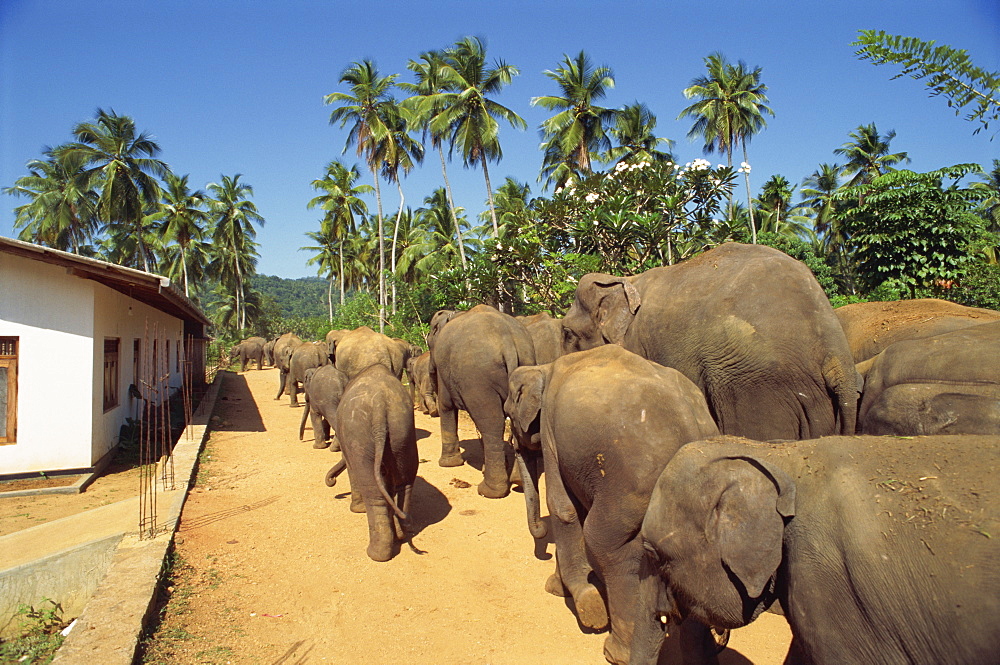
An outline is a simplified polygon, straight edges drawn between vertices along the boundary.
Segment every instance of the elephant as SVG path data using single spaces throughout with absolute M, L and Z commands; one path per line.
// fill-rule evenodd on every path
M 572 596 L 580 622 L 589 628 L 603 629 L 610 619 L 611 629 L 603 650 L 608 662 L 626 665 L 635 621 L 634 599 L 638 591 L 638 572 L 643 553 L 639 532 L 655 482 L 672 455 L 685 443 L 717 435 L 719 431 L 697 386 L 678 371 L 660 366 L 614 344 L 564 356 L 549 364 L 514 369 L 505 406 L 521 459 L 540 446 L 546 472 L 546 496 L 558 567 L 545 586 L 552 594 Z M 538 536 L 537 470 L 527 463 L 521 472 L 526 502 L 529 507 L 529 528 Z M 691 633 L 705 638 L 696 642 L 714 659 L 715 646 L 706 625 L 690 625 Z M 598 589 L 588 580 L 592 565 L 606 588 L 607 608 Z
M 282 395 L 286 392 L 288 373 L 292 350 L 303 342 L 298 336 L 293 333 L 285 333 L 277 338 L 273 347 L 273 352 L 275 365 L 279 370 L 279 391 L 274 399 L 280 399 Z
M 564 352 L 584 350 L 605 343 L 617 343 L 650 360 L 680 371 L 702 389 L 721 432 L 761 439 L 799 439 L 854 432 L 861 383 L 845 335 L 824 292 L 807 266 L 783 253 L 767 246 L 727 243 L 678 264 L 652 269 L 631 278 L 592 273 L 580 279 L 573 304 L 563 320 Z
M 460 466 L 465 463 L 459 446 L 458 429 L 458 409 L 467 411 L 481 434 L 484 454 L 483 470 L 485 479 L 477 487 L 479 494 L 488 498 L 502 498 L 510 492 L 510 485 L 504 438 L 505 423 L 504 402 L 507 398 L 509 376 L 519 365 L 535 365 L 533 345 L 526 328 L 512 317 L 488 305 L 479 305 L 468 311 L 456 315 L 428 336 L 428 343 L 431 348 L 430 371 L 432 384 L 436 386 L 441 422 L 442 454 L 438 464 L 445 467 Z
M 362 326 L 342 336 L 336 344 L 333 354 L 336 367 L 352 378 L 373 364 L 381 364 L 387 367 L 397 379 L 401 380 L 405 365 L 411 352 L 412 345 L 402 340 L 395 340 L 366 326 Z
M 891 434 L 903 436 L 941 434 L 1000 434 L 1000 321 L 966 327 L 938 336 L 897 341 L 875 357 L 868 371 L 859 412 L 859 431 L 866 434 Z
M 318 367 L 306 369 L 303 384 L 305 404 L 299 430 L 299 441 L 303 438 L 306 420 L 309 416 L 314 434 L 314 448 L 321 449 L 329 447 L 334 452 L 340 451 L 340 445 L 334 433 L 331 437 L 331 425 L 336 422 L 336 411 L 348 381 L 346 375 L 338 370 L 331 363 Z
M 250 337 L 233 346 L 230 352 L 230 357 L 234 360 L 238 358 L 241 363 L 241 372 L 246 370 L 247 365 L 250 360 L 256 362 L 258 369 L 263 369 L 264 346 L 266 342 L 263 338 L 257 337 Z
M 343 450 L 343 458 L 327 473 L 327 484 L 334 487 L 338 475 L 347 467 L 353 494 L 359 493 L 363 500 L 369 526 L 368 556 L 375 561 L 384 562 L 392 558 L 397 539 L 408 540 L 404 527 L 408 524 L 412 490 L 419 464 L 412 402 L 405 387 L 384 365 L 374 364 L 362 371 L 347 384 L 337 410 L 336 431 Z
M 995 436 L 964 435 L 916 437 L 833 437 L 799 442 L 761 443 L 730 437 L 689 443 L 674 455 L 657 481 L 641 528 L 645 555 L 639 576 L 638 612 L 648 620 L 638 622 L 631 649 L 633 665 L 655 664 L 666 625 L 660 622 L 685 616 L 728 629 L 746 625 L 777 599 L 791 628 L 792 640 L 785 664 L 893 663 L 954 664 L 996 663 L 1000 630 L 1000 540 L 988 534 L 1000 534 L 1000 457 Z
M 554 318 L 545 311 L 531 316 L 515 317 L 525 325 L 532 338 L 535 354 L 536 364 L 546 364 L 552 362 L 563 354 L 562 343 L 563 336 L 561 319 Z
M 833 310 L 844 330 L 854 358 L 862 374 L 866 374 L 871 363 L 877 355 L 896 342 L 908 339 L 918 339 L 935 336 L 988 322 L 1000 321 L 1000 311 L 970 307 L 939 299 L 917 299 L 887 302 L 872 302 L 849 304 Z
M 282 353 L 288 359 L 284 361 L 289 367 L 286 386 L 290 397 L 290 405 L 294 407 L 300 406 L 297 398 L 298 392 L 298 384 L 304 382 L 306 370 L 315 367 L 321 367 L 330 363 L 328 345 L 324 342 L 304 342 L 294 347 L 286 346 Z
M 269 365 L 273 367 L 275 366 L 274 353 L 274 347 L 277 340 L 270 340 L 266 342 L 263 349 L 264 353 L 264 359 Z
M 428 351 L 409 359 L 406 365 L 406 371 L 411 388 L 411 394 L 416 400 L 417 405 L 422 412 L 433 417 L 439 417 L 439 412 L 435 390 L 430 378 L 430 352 Z
M 343 337 L 353 331 L 344 329 L 334 329 L 327 332 L 324 339 L 329 346 L 330 355 L 335 358 L 335 352 L 336 346 Z

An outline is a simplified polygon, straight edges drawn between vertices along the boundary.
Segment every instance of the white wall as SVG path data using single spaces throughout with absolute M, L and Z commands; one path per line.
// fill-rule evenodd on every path
M 93 415 L 92 398 L 95 375 L 93 355 L 94 317 L 93 313 L 95 282 L 73 277 L 63 268 L 7 254 L 0 254 L 0 336 L 19 336 L 17 430 L 17 443 L 0 445 L 0 474 L 90 467 L 93 461 L 91 441 Z
M 93 371 L 98 380 L 94 382 L 91 399 L 95 416 L 93 423 L 94 464 L 117 444 L 121 426 L 127 417 L 135 418 L 141 415 L 141 407 L 128 393 L 129 386 L 135 381 L 133 374 L 133 351 L 135 339 L 142 339 L 143 353 L 148 358 L 150 345 L 154 334 L 161 339 L 165 338 L 170 341 L 169 369 L 171 387 L 180 388 L 182 380 L 176 364 L 178 342 L 183 339 L 183 321 L 133 299 L 127 295 L 95 282 L 94 334 L 93 341 Z M 105 338 L 119 338 L 119 405 L 107 412 L 103 412 L 103 358 Z

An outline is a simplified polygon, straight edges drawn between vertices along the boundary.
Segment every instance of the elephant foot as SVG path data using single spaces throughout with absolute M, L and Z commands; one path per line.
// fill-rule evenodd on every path
M 604 601 L 597 588 L 592 585 L 587 585 L 574 599 L 578 618 L 581 624 L 591 629 L 598 630 L 606 628 L 608 624 L 608 615 Z
M 393 544 L 391 540 L 387 542 L 380 539 L 370 543 L 366 551 L 367 555 L 373 560 L 377 562 L 388 562 L 392 557 Z
M 314 442 L 313 447 L 315 449 L 322 449 L 326 448 L 330 446 L 330 442 L 326 441 L 320 441 L 318 440 Z
M 567 596 L 566 590 L 558 573 L 552 573 L 547 579 L 545 583 L 545 591 L 555 596 L 563 598 Z
M 350 508 L 350 511 L 354 513 L 366 513 L 366 507 L 363 498 L 359 497 L 355 498 L 352 494 L 352 500 Z
M 478 493 L 482 496 L 493 499 L 498 499 L 506 497 L 510 491 L 510 487 L 509 483 L 504 483 L 500 488 L 489 485 L 485 480 L 478 485 Z
M 329 448 L 331 452 L 341 452 L 341 447 L 338 439 L 335 434 L 330 440 L 330 448 Z
M 444 467 L 455 467 L 462 466 L 464 462 L 461 452 L 456 452 L 449 454 L 442 454 L 439 460 L 439 466 Z
M 616 634 L 612 631 L 606 638 L 604 644 L 604 655 L 607 661 L 615 665 L 628 665 L 630 656 L 630 648 L 620 640 Z

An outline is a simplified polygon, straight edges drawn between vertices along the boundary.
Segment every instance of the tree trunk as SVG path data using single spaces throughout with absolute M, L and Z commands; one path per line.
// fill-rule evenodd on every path
M 329 321 L 332 325 L 333 319 L 333 310 L 332 306 L 333 302 L 332 300 L 333 278 L 334 280 L 332 273 L 331 273 L 328 280 L 328 305 Z
M 488 197 L 488 203 L 490 210 L 494 234 L 493 235 L 494 239 L 499 239 L 498 223 L 495 210 L 493 194 L 487 165 L 487 160 L 483 156 L 482 162 Z
M 375 184 L 377 204 L 377 226 L 379 261 L 379 332 L 384 333 L 385 323 L 385 308 L 386 302 L 384 249 L 383 224 L 383 215 L 381 198 L 380 185 L 377 170 L 372 167 L 372 172 Z
M 442 146 L 439 142 L 438 149 L 446 191 L 450 214 L 454 225 L 457 238 L 460 260 L 463 270 L 467 268 L 464 247 L 464 241 L 456 215 L 449 181 L 446 170 L 446 164 Z
M 182 247 L 181 251 L 182 267 L 182 271 L 184 282 L 184 287 L 185 297 L 189 297 L 189 289 L 188 272 L 186 262 L 186 248 Z
M 405 199 L 401 185 L 401 181 L 397 180 L 397 186 L 400 197 L 400 206 L 396 218 L 394 229 L 392 245 L 392 250 L 391 273 L 393 278 L 392 285 L 392 300 L 391 313 L 395 315 L 396 311 L 397 290 L 396 281 L 397 276 L 396 274 L 397 258 L 396 254 L 397 250 L 397 237 Z
M 744 170 L 745 181 L 747 193 L 748 206 L 747 207 L 749 216 L 752 240 L 752 244 L 757 244 L 757 236 L 752 204 L 749 176 L 749 172 Z M 743 150 L 744 163 L 749 164 L 747 157 L 746 142 L 745 139 L 742 144 Z
M 340 293 L 340 305 L 343 306 L 345 301 L 345 285 L 344 270 L 342 246 L 343 240 L 338 243 L 339 261 L 339 271 Z

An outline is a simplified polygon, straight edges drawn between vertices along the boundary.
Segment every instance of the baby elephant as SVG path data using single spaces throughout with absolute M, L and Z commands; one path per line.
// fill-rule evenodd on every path
M 631 652 L 633 665 L 656 663 L 665 625 L 656 620 L 689 616 L 719 627 L 737 628 L 752 621 L 777 598 L 794 635 L 785 663 L 835 664 L 855 663 L 996 664 L 1000 629 L 1000 492 L 997 482 L 1000 460 L 996 436 L 963 435 L 914 437 L 830 437 L 816 440 L 767 444 L 729 437 L 690 443 L 675 454 L 658 480 L 641 528 L 645 550 L 636 611 L 649 620 L 637 621 Z
M 337 476 L 347 467 L 353 492 L 360 492 L 365 504 L 369 527 L 368 557 L 376 561 L 387 561 L 392 558 L 397 539 L 408 540 L 402 525 L 407 524 L 412 490 L 418 466 L 418 458 L 412 401 L 406 389 L 387 367 L 377 364 L 367 368 L 350 381 L 346 387 L 337 410 L 336 430 L 343 452 L 343 459 L 327 473 L 327 485 L 334 486 Z
M 314 448 L 319 449 L 330 447 L 334 452 L 340 451 L 340 446 L 335 434 L 331 435 L 331 426 L 335 424 L 336 412 L 348 380 L 345 374 L 329 364 L 318 368 L 310 368 L 305 371 L 304 390 L 306 407 L 303 412 L 299 429 L 299 440 L 303 439 L 305 424 L 308 415 L 314 434 Z

